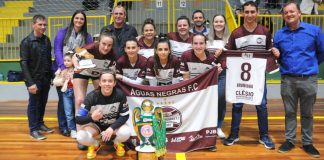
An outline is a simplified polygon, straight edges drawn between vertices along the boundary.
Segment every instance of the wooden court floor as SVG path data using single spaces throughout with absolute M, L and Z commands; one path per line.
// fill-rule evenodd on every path
M 221 139 L 217 139 L 217 151 L 213 152 L 206 150 L 202 150 L 185 153 L 168 153 L 164 158 L 168 160 L 220 160 L 226 159 L 231 160 L 235 159 L 242 160 L 297 160 L 320 159 L 324 159 L 324 99 L 318 99 L 314 111 L 315 115 L 314 124 L 314 145 L 318 148 L 321 153 L 321 158 L 312 158 L 305 153 L 301 148 L 300 137 L 300 125 L 298 125 L 298 133 L 297 137 L 298 141 L 295 148 L 290 152 L 283 154 L 277 152 L 277 148 L 284 142 L 284 112 L 282 102 L 279 98 L 278 100 L 268 100 L 269 128 L 269 133 L 276 146 L 276 150 L 268 150 L 258 143 L 258 132 L 256 114 L 254 106 L 245 106 L 241 126 L 240 137 L 240 141 L 236 144 L 232 146 L 224 146 Z M 0 160 L 35 160 L 42 159 L 50 160 L 54 159 L 73 160 L 79 160 L 86 159 L 86 151 L 81 151 L 76 148 L 76 144 L 74 139 L 68 138 L 58 134 L 56 115 L 56 101 L 49 101 L 46 111 L 46 117 L 45 121 L 48 126 L 55 128 L 55 133 L 46 135 L 48 139 L 41 141 L 35 141 L 30 138 L 28 132 L 28 125 L 26 117 L 26 101 L 0 101 Z M 110 146 L 104 146 L 99 152 L 96 159 L 107 160 L 131 160 L 136 159 L 136 152 L 129 150 L 124 157 L 117 157 Z M 231 119 L 231 106 L 228 104 L 227 109 L 226 118 L 223 129 L 226 134 L 229 134 Z

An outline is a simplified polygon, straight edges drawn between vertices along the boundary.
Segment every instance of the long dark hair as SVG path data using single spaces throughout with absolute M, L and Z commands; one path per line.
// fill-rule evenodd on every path
M 80 34 L 82 35 L 83 40 L 85 43 L 86 45 L 87 41 L 88 34 L 87 29 L 87 20 L 85 12 L 82 10 L 76 10 L 72 16 L 70 24 L 68 27 L 67 31 L 64 38 L 63 43 L 64 45 L 67 44 L 68 41 L 71 35 L 72 31 L 74 28 L 74 18 L 77 14 L 81 13 L 84 17 L 84 24 L 81 29 L 79 33 Z
M 170 53 L 168 56 L 168 62 L 166 63 L 171 63 L 172 61 L 171 44 L 166 34 L 160 33 L 158 37 L 158 41 L 155 45 L 154 50 L 154 64 L 153 68 L 155 72 L 156 76 L 157 75 L 159 74 L 158 69 L 158 68 L 162 68 L 162 66 L 160 62 L 160 59 L 157 53 L 157 50 L 158 44 L 163 43 L 164 43 L 168 44 Z

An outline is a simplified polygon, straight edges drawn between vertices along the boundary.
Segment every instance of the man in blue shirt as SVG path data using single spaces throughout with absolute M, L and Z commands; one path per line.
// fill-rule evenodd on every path
M 296 140 L 297 118 L 298 103 L 300 103 L 301 127 L 303 149 L 310 155 L 317 158 L 320 157 L 320 153 L 313 145 L 312 137 L 313 133 L 313 109 L 316 98 L 317 90 L 317 75 L 319 71 L 318 66 L 320 62 L 319 60 L 324 58 L 324 35 L 320 28 L 314 25 L 306 23 L 300 21 L 301 12 L 297 4 L 292 2 L 290 2 L 284 5 L 282 15 L 286 23 L 284 27 L 275 34 L 274 39 L 274 46 L 280 54 L 279 60 L 281 75 L 281 94 L 285 109 L 285 134 L 286 140 L 279 148 L 278 152 L 283 153 L 290 151 L 295 146 Z

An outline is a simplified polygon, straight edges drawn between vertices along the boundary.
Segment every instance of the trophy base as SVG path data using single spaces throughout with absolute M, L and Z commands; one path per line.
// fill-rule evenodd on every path
M 157 158 L 154 152 L 137 152 L 137 159 L 140 160 L 158 160 L 158 156 Z
M 136 151 L 141 152 L 150 153 L 151 152 L 155 152 L 155 148 L 152 146 L 148 145 L 144 145 L 144 147 L 138 146 L 135 148 Z

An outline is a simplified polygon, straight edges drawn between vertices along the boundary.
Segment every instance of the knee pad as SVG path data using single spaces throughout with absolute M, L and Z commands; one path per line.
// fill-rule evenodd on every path
M 131 134 L 130 132 L 130 128 L 126 125 L 124 125 L 119 128 L 118 129 L 116 132 L 116 138 L 114 139 L 114 143 L 119 143 L 124 142 L 128 140 Z
M 77 132 L 77 141 L 82 144 L 87 146 L 96 145 L 98 144 L 98 141 L 94 139 L 91 133 L 87 131 L 83 130 L 81 130 Z

